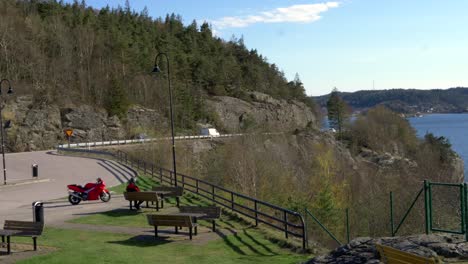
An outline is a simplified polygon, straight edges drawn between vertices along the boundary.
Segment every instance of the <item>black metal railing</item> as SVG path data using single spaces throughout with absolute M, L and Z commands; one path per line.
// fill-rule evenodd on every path
M 114 153 L 103 151 L 91 151 L 84 149 L 58 148 L 59 151 L 82 152 L 89 152 L 94 154 L 112 156 L 122 163 L 128 166 L 133 167 L 158 180 L 163 184 L 174 185 L 177 177 L 177 184 L 186 190 L 233 211 L 254 221 L 256 227 L 260 223 L 264 224 L 270 227 L 284 232 L 285 238 L 291 236 L 301 238 L 303 250 L 307 248 L 307 241 L 306 224 L 303 217 L 300 213 L 242 194 L 194 177 L 179 173 L 175 176 L 173 171 L 159 167 L 152 163 L 132 157 L 128 153 L 118 150 Z

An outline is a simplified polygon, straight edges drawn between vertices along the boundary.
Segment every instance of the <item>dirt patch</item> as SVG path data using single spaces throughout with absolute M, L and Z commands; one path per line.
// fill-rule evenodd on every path
M 36 251 L 33 250 L 33 246 L 28 244 L 11 243 L 11 254 L 8 255 L 6 246 L 4 247 L 0 247 L 0 263 L 5 264 L 12 264 L 18 261 L 36 256 L 45 255 L 53 252 L 58 250 L 58 248 L 51 247 L 45 246 L 38 246 Z

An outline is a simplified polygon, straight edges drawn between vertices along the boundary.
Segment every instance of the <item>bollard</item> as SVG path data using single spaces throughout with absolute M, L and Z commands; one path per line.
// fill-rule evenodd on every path
M 37 178 L 38 176 L 38 164 L 32 164 L 32 176 L 33 178 Z

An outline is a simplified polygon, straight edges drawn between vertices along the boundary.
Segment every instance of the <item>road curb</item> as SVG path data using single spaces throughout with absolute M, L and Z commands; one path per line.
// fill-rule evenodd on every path
M 17 182 L 9 183 L 5 184 L 7 185 L 0 185 L 0 189 L 16 186 L 31 184 L 38 183 L 49 182 L 52 180 L 50 179 L 39 179 L 35 180 L 26 180 Z

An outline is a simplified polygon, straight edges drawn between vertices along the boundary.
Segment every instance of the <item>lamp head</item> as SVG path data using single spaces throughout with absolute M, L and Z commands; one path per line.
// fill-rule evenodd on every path
M 153 69 L 152 73 L 160 73 L 161 71 L 161 70 L 158 65 L 155 65 Z

